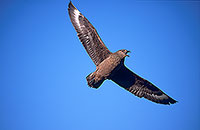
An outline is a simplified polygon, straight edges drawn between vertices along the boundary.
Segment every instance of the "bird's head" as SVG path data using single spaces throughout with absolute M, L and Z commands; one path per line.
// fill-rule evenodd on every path
M 118 51 L 120 54 L 121 55 L 124 57 L 128 56 L 129 57 L 128 53 L 131 52 L 125 49 L 122 49 Z

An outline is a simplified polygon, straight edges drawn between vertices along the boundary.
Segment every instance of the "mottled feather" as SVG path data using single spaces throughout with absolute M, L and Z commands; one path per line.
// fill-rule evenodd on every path
M 122 66 L 111 78 L 111 80 L 118 84 L 120 86 L 127 90 L 133 94 L 141 98 L 142 97 L 143 97 L 154 102 L 162 104 L 173 104 L 177 102 L 162 91 L 154 85 L 148 81 L 142 78 L 134 73 L 124 66 Z
M 105 45 L 99 36 L 96 30 L 93 26 L 87 19 L 87 18 L 82 15 L 71 2 L 70 2 L 68 6 L 68 10 L 71 21 L 74 27 L 77 32 L 77 34 L 81 42 L 89 55 L 97 67 L 104 59 L 106 59 L 111 53 Z

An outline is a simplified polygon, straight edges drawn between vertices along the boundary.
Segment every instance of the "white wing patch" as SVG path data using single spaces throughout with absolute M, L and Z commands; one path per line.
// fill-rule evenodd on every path
M 80 13 L 76 8 L 74 11 L 75 21 L 80 28 L 79 18 L 80 14 Z
M 168 97 L 164 94 L 160 95 L 160 96 L 152 94 L 152 96 L 156 98 L 157 99 L 162 99 L 160 100 L 168 99 Z

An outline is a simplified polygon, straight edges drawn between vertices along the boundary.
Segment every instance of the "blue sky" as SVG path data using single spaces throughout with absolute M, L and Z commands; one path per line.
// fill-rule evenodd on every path
M 125 64 L 136 73 L 152 82 L 169 95 L 180 102 L 170 106 L 155 104 L 145 99 L 141 99 L 124 90 L 111 81 L 107 81 L 97 90 L 88 87 L 85 78 L 87 75 L 95 70 L 95 66 L 79 41 L 75 31 L 70 21 L 67 11 L 68 0 L 33 1 L 11 0 L 10 1 L 0 1 L 0 93 L 0 130 L 7 130 L 102 130 L 111 129 L 115 130 L 152 129 L 172 130 L 176 129 L 185 130 L 200 130 L 200 85 L 199 87 L 200 76 L 200 2 L 196 1 L 184 1 L 180 0 L 176 1 L 164 1 L 158 0 L 148 1 L 120 0 L 111 1 L 103 0 L 99 1 L 87 0 L 72 0 L 73 4 L 88 18 L 97 30 L 107 47 L 113 52 L 123 48 L 127 49 L 132 51 L 129 58 L 126 58 Z

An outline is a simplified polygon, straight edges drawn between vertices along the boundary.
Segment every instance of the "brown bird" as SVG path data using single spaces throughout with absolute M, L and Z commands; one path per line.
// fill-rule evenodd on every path
M 93 88 L 97 88 L 107 79 L 114 81 L 117 84 L 123 88 L 127 90 L 133 94 L 139 97 L 143 97 L 154 102 L 162 104 L 173 104 L 177 102 L 162 91 L 154 85 L 153 84 L 137 75 L 128 69 L 124 64 L 125 57 L 130 55 L 126 55 L 128 54 L 126 53 L 131 52 L 125 49 L 120 50 L 114 53 L 110 52 L 101 39 L 98 34 L 96 30 L 93 26 L 87 19 L 86 17 L 82 15 L 72 3 L 71 0 L 68 6 L 68 12 L 72 23 L 76 31 L 79 38 L 85 49 L 96 66 L 96 70 L 92 73 L 87 76 L 86 78 L 89 86 Z

